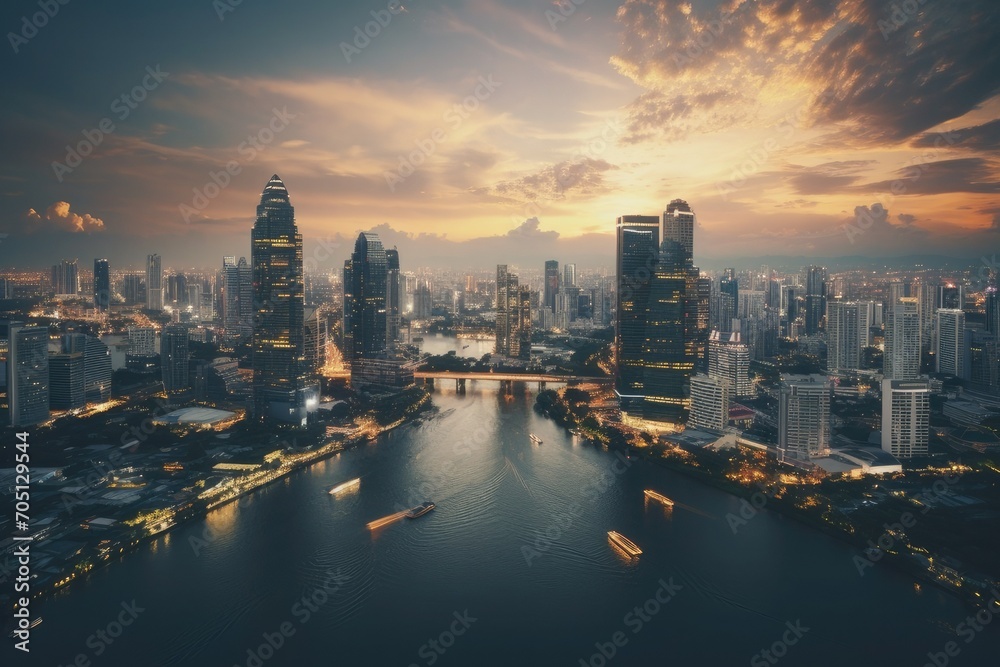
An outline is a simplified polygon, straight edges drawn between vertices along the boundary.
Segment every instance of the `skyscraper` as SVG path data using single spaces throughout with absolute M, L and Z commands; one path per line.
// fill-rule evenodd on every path
M 651 280 L 656 269 L 659 246 L 660 220 L 658 216 L 628 215 L 617 218 L 616 226 L 616 277 L 617 281 L 615 319 L 615 336 L 614 347 L 616 391 L 621 401 L 622 409 L 627 410 L 644 398 L 643 376 L 644 372 L 643 357 L 646 338 L 645 329 Z
M 49 356 L 48 349 L 49 335 L 47 327 L 25 326 L 21 323 L 9 322 L 7 326 L 8 336 L 8 348 L 6 369 L 7 397 L 11 426 L 30 426 L 49 419 Z
M 163 311 L 163 292 L 161 260 L 159 254 L 151 254 L 147 256 L 146 281 L 146 307 L 148 310 L 159 311 Z
M 689 264 L 693 264 L 693 253 L 694 225 L 695 215 L 688 203 L 681 199 L 674 199 L 668 205 L 663 215 L 663 241 L 671 240 L 680 244 Z
M 178 324 L 165 327 L 161 334 L 161 369 L 164 391 L 168 394 L 174 394 L 186 391 L 189 387 L 189 367 L 190 355 L 188 326 Z
M 805 286 L 806 290 L 805 301 L 805 335 L 813 335 L 818 332 L 825 312 L 826 288 L 826 269 L 818 266 L 810 266 L 805 269 Z
M 724 334 L 718 331 L 712 331 L 709 341 L 708 364 L 708 376 L 714 379 L 726 380 L 730 386 L 730 390 L 734 396 L 750 396 L 754 393 L 749 374 L 750 358 L 749 347 L 743 343 L 739 332 Z
M 694 427 L 722 430 L 728 425 L 731 390 L 729 382 L 725 380 L 699 374 L 692 377 L 690 382 L 691 390 L 691 407 L 688 425 Z
M 930 400 L 929 386 L 926 382 L 897 380 L 886 378 L 882 384 L 882 449 L 899 458 L 907 458 L 926 455 L 928 451 Z
M 110 266 L 108 259 L 94 259 L 94 305 L 100 312 L 105 312 L 109 309 L 111 297 Z
M 388 268 L 387 254 L 378 235 L 373 233 L 364 232 L 359 235 L 351 258 L 345 262 L 344 279 L 344 318 L 345 360 L 385 358 L 388 354 L 387 341 L 387 290 Z
M 563 272 L 563 281 L 562 288 L 570 288 L 577 287 L 576 264 L 574 263 L 568 263 L 564 265 Z
M 248 264 L 245 257 L 240 257 L 238 263 L 233 255 L 224 258 L 222 273 L 222 316 L 225 340 L 231 344 L 241 339 L 251 337 L 253 329 L 253 293 L 254 287 L 252 267 Z
M 959 376 L 963 371 L 963 351 L 965 343 L 965 311 L 958 309 L 946 309 L 942 308 L 937 311 L 935 319 L 935 338 L 936 344 L 935 369 L 937 373 Z
M 318 385 L 309 370 L 304 351 L 304 296 L 302 238 L 298 231 L 288 191 L 276 173 L 265 186 L 257 210 L 256 220 L 251 234 L 254 318 L 253 347 L 254 409 L 256 418 L 295 424 L 302 427 L 306 424 L 308 411 L 316 407 L 318 400 Z
M 386 305 L 387 345 L 388 350 L 391 354 L 395 349 L 395 344 L 399 341 L 402 310 L 402 296 L 403 290 L 398 249 L 386 249 L 387 276 L 386 281 Z
M 312 372 L 319 373 L 326 361 L 326 346 L 328 331 L 324 308 L 306 308 L 304 318 L 304 347 L 306 360 Z
M 827 367 L 830 372 L 860 369 L 863 359 L 862 352 L 870 343 L 869 332 L 870 328 L 869 317 L 871 310 L 869 303 L 843 302 L 838 299 L 828 302 L 827 327 L 828 352 Z
M 111 392 L 112 368 L 111 354 L 109 348 L 97 337 L 80 333 L 63 334 L 62 341 L 62 349 L 64 353 L 82 353 L 84 366 L 84 387 L 85 401 L 89 403 L 102 403 L 109 400 Z
M 825 377 L 817 376 L 790 376 L 783 379 L 780 390 L 779 401 L 779 431 L 778 446 L 781 456 L 803 460 L 825 455 L 829 451 L 830 441 L 830 387 Z
M 520 286 L 517 275 L 508 272 L 508 265 L 497 265 L 495 352 L 500 355 L 523 359 L 530 359 L 531 320 L 530 290 L 525 286 Z
M 51 354 L 49 358 L 49 365 L 50 407 L 55 410 L 71 410 L 85 407 L 86 402 L 85 395 L 85 368 L 83 352 Z
M 663 242 L 650 286 L 647 303 L 641 361 L 643 369 L 643 417 L 650 420 L 682 424 L 687 418 L 690 405 L 690 381 L 697 357 L 694 334 L 694 314 L 690 290 L 692 268 L 687 260 L 686 250 L 680 243 L 668 239 Z
M 920 368 L 920 326 L 917 305 L 918 299 L 911 297 L 901 297 L 889 313 L 886 322 L 883 368 L 883 374 L 886 379 L 914 380 L 918 377 Z
M 55 293 L 61 295 L 76 295 L 79 291 L 80 285 L 78 263 L 75 259 L 73 260 L 62 260 L 60 264 L 53 265 L 52 270 L 52 285 Z
M 547 307 L 554 313 L 556 308 L 555 299 L 560 287 L 559 262 L 555 260 L 549 260 L 545 262 L 543 307 Z

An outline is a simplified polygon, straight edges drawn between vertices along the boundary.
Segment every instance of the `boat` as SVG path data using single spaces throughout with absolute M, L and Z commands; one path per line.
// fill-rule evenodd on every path
M 425 338 L 417 336 L 419 337 L 414 337 L 411 339 L 413 343 L 414 342 L 423 342 L 424 339 Z
M 30 624 L 27 630 L 33 629 L 42 623 L 42 618 L 37 616 Z M 18 632 L 21 630 L 16 629 L 9 634 L 10 638 L 19 638 Z
M 616 531 L 609 531 L 608 534 L 609 540 L 623 551 L 629 556 L 635 558 L 642 554 L 642 550 L 633 542 Z
M 358 487 L 360 484 L 360 478 L 356 478 L 337 485 L 331 488 L 329 492 L 330 495 L 335 495 L 344 491 Z
M 412 508 L 404 515 L 409 519 L 414 519 L 424 515 L 437 507 L 433 502 L 426 502 L 421 505 Z
M 658 501 L 665 505 L 667 507 L 673 507 L 675 503 L 667 497 L 655 491 L 649 489 L 645 489 L 644 493 L 647 498 Z
M 532 433 L 530 434 L 529 435 L 530 439 L 536 444 L 542 444 L 543 442 L 541 438 L 536 435 Z

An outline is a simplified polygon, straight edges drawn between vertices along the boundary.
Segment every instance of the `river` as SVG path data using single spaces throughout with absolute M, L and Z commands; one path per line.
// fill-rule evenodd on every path
M 959 650 L 954 665 L 994 665 L 1000 641 L 995 625 L 969 637 L 954 635 L 968 611 L 952 597 L 879 564 L 858 575 L 854 548 L 765 509 L 734 533 L 725 517 L 741 510 L 738 498 L 651 464 L 622 458 L 583 443 L 532 410 L 534 386 L 518 384 L 512 397 L 500 396 L 494 383 L 471 383 L 463 395 L 444 382 L 433 393 L 434 412 L 369 444 L 317 464 L 164 535 L 38 606 L 45 622 L 33 632 L 31 657 L 4 664 L 71 665 L 81 653 L 91 665 L 195 666 L 430 665 L 482 666 L 503 665 L 773 665 L 922 665 L 954 639 Z M 438 508 L 416 520 L 401 519 L 373 532 L 365 524 L 427 499 Z M 608 543 L 608 530 L 618 530 L 644 549 L 639 560 L 630 561 Z M 645 488 L 654 488 L 677 501 L 672 512 L 643 500 Z M 360 488 L 333 498 L 326 492 L 332 485 L 360 476 Z

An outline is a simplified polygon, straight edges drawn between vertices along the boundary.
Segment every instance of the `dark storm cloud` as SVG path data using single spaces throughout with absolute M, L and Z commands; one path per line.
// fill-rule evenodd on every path
M 889 191 L 895 194 L 920 195 L 955 193 L 974 193 L 995 194 L 1000 193 L 1000 166 L 996 161 L 978 158 L 963 158 L 916 164 L 897 170 L 897 179 L 859 185 L 852 189 L 861 192 L 882 192 Z
M 954 130 L 949 133 L 953 140 L 952 145 L 962 148 L 983 151 L 995 150 L 1000 148 L 1000 118 L 980 125 Z M 911 144 L 916 147 L 940 147 L 939 133 L 921 135 Z

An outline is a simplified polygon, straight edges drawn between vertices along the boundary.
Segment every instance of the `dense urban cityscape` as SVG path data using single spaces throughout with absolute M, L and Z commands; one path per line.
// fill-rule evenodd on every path
M 75 3 L 37 0 L 7 10 L 10 82 L 0 163 L 0 600 L 4 665 L 476 665 L 911 665 L 995 665 L 1000 642 L 1000 404 L 1000 82 L 999 11 L 984 0 L 943 3 L 622 0 L 616 3 L 453 0 L 351 7 L 297 0 L 278 7 L 227 0 L 145 8 L 117 1 L 86 14 Z M 96 36 L 86 54 L 72 44 L 83 33 Z

